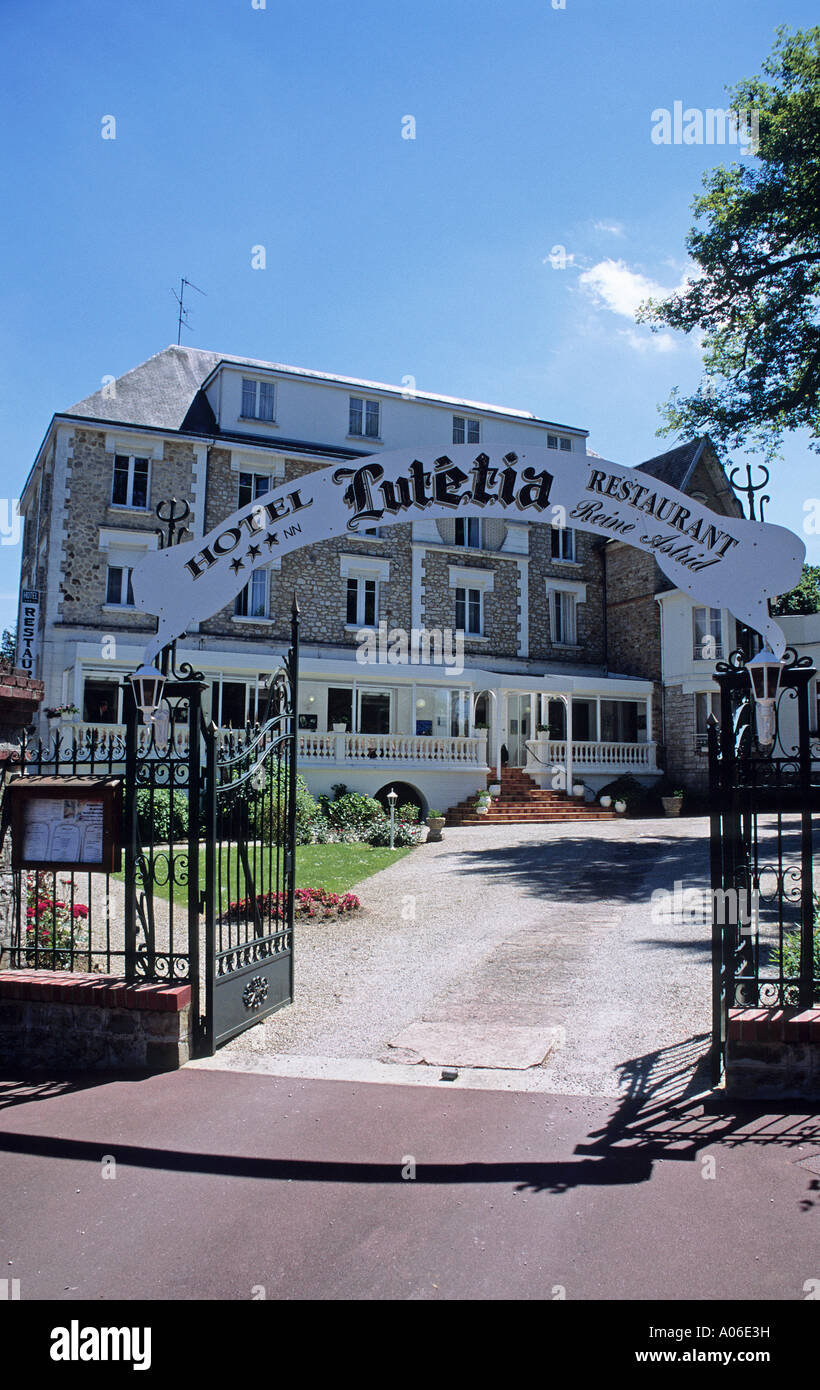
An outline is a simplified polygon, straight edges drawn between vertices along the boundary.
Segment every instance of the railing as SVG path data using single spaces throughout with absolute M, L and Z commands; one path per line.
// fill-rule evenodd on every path
M 487 731 L 464 737 L 405 734 L 401 733 L 377 734 L 326 733 L 300 730 L 298 760 L 317 765 L 365 765 L 374 761 L 395 764 L 429 764 L 452 767 L 485 767 L 487 759 Z M 67 755 L 74 741 L 85 757 L 93 744 L 95 756 L 116 759 L 124 756 L 125 725 L 93 723 L 82 721 L 63 721 L 50 730 L 49 739 L 53 742 L 59 732 L 63 757 Z M 188 739 L 187 725 L 170 726 L 168 735 L 176 756 L 187 755 Z M 151 727 L 140 724 L 137 729 L 137 752 L 140 757 L 154 756 L 156 750 L 151 747 Z M 219 734 L 223 741 L 230 738 L 232 731 L 220 729 Z
M 572 764 L 574 769 L 598 770 L 605 771 L 622 769 L 656 771 L 656 745 L 652 743 L 638 743 L 572 740 Z M 567 745 L 565 740 L 527 740 L 526 745 L 528 757 L 527 770 L 532 771 L 566 764 Z
M 374 761 L 379 762 L 475 767 L 486 766 L 486 732 L 464 737 L 402 734 L 374 734 L 326 733 L 299 731 L 299 763 L 326 764 L 367 764 Z
M 116 724 L 66 720 L 51 724 L 43 742 L 44 749 L 53 746 L 59 735 L 61 757 L 68 757 L 74 743 L 81 758 L 88 758 L 92 750 L 97 758 L 119 760 L 124 758 L 126 724 Z M 187 723 L 169 726 L 168 739 L 176 756 L 182 757 L 187 754 L 189 737 Z M 137 754 L 141 757 L 148 756 L 151 751 L 152 727 L 141 723 L 137 727 Z M 160 747 L 163 754 L 167 753 L 167 743 Z

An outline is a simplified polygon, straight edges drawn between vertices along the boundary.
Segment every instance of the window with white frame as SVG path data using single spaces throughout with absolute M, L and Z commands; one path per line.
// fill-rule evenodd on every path
M 270 474 L 260 474 L 249 472 L 239 471 L 238 506 L 242 508 L 270 490 L 272 485 L 272 480 Z
M 480 442 L 480 424 L 478 419 L 453 415 L 453 444 L 476 444 Z
M 474 548 L 481 548 L 481 519 L 477 517 L 457 517 L 455 521 L 455 533 L 454 544 L 461 547 Z
M 552 526 L 551 531 L 551 555 L 553 560 L 568 562 L 575 562 L 575 532 L 573 528 Z
M 378 602 L 378 580 L 364 576 L 349 576 L 347 580 L 346 597 L 346 622 L 348 626 L 365 627 L 375 626 L 377 620 Z
M 557 645 L 577 645 L 577 594 L 572 590 L 552 589 L 549 595 L 552 642 Z
M 483 635 L 482 593 L 481 589 L 456 587 L 455 592 L 455 629 L 469 635 Z
M 275 383 L 271 381 L 242 378 L 242 398 L 241 417 L 271 422 L 275 419 Z
M 712 713 L 718 721 L 720 717 L 720 695 L 716 692 L 697 692 L 695 696 L 695 740 L 696 748 L 699 753 L 704 753 L 708 751 L 708 725 L 709 717 Z
M 121 607 L 134 607 L 134 597 L 132 585 L 132 575 L 133 571 L 131 566 L 109 565 L 107 569 L 106 596 L 106 605 Z
M 142 509 L 147 509 L 149 502 L 149 461 L 147 457 L 122 454 L 116 454 L 114 460 L 112 491 L 112 505 Z
M 373 438 L 380 438 L 380 403 L 376 400 L 350 396 L 349 401 L 349 435 Z
M 697 606 L 693 607 L 693 660 L 713 661 L 723 658 L 722 612 L 719 608 Z
M 572 447 L 572 442 L 570 438 L 548 433 L 547 438 L 547 447 L 551 449 L 559 449 L 563 451 L 571 451 Z
M 268 618 L 268 571 L 264 569 L 254 569 L 251 578 L 245 586 L 236 597 L 234 615 L 238 617 L 255 618 Z

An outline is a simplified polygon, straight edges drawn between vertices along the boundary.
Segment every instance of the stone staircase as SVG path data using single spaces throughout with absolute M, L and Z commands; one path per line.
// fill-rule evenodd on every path
M 501 824 L 542 824 L 612 819 L 616 812 L 568 796 L 563 792 L 540 789 L 531 777 L 520 769 L 504 769 L 501 775 L 501 794 L 493 803 L 487 815 L 478 815 L 473 808 L 474 797 L 464 800 L 446 813 L 447 826 Z M 488 785 L 497 780 L 492 772 L 488 779 Z

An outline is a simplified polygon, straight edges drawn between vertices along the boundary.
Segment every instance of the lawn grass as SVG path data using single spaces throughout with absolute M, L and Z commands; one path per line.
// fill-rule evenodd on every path
M 410 853 L 410 847 L 391 849 L 357 843 L 353 844 L 332 843 L 296 846 L 295 884 L 297 888 L 318 888 L 341 894 Z M 239 861 L 234 849 L 230 857 L 230 876 L 229 880 L 226 859 L 223 853 L 223 902 L 245 896 L 247 891 Z M 187 901 L 187 886 L 176 884 L 174 891 L 175 904 L 184 905 Z M 205 857 L 203 848 L 200 859 L 200 890 L 205 889 Z M 159 897 L 168 898 L 168 884 L 155 883 L 155 892 Z M 270 886 L 264 879 L 256 885 L 259 892 Z M 263 852 L 259 861 L 263 864 L 267 856 Z M 121 872 L 114 876 L 122 880 L 125 875 Z M 178 854 L 184 850 L 179 845 Z

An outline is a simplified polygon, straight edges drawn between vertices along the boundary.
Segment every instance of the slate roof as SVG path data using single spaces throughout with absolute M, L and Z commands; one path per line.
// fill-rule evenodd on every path
M 274 370 L 310 380 L 325 381 L 400 395 L 402 387 L 341 376 L 264 361 L 176 345 L 171 345 L 117 379 L 113 387 L 98 391 L 61 413 L 69 417 L 108 421 L 123 425 L 141 425 L 166 430 L 216 433 L 214 418 L 202 388 L 219 364 L 223 362 L 259 369 Z M 515 419 L 545 424 L 586 434 L 574 427 L 541 420 L 530 412 L 416 390 L 416 398 L 436 403 L 485 411 Z
M 98 391 L 73 406 L 64 413 L 70 416 L 177 431 L 182 429 L 194 409 L 202 382 L 209 376 L 221 359 L 220 354 L 175 345 L 167 348 L 117 379 L 113 388 Z
M 689 480 L 705 447 L 711 443 L 707 434 L 654 457 L 638 465 L 638 469 L 648 473 L 659 481 L 680 491 L 684 491 L 686 484 Z

